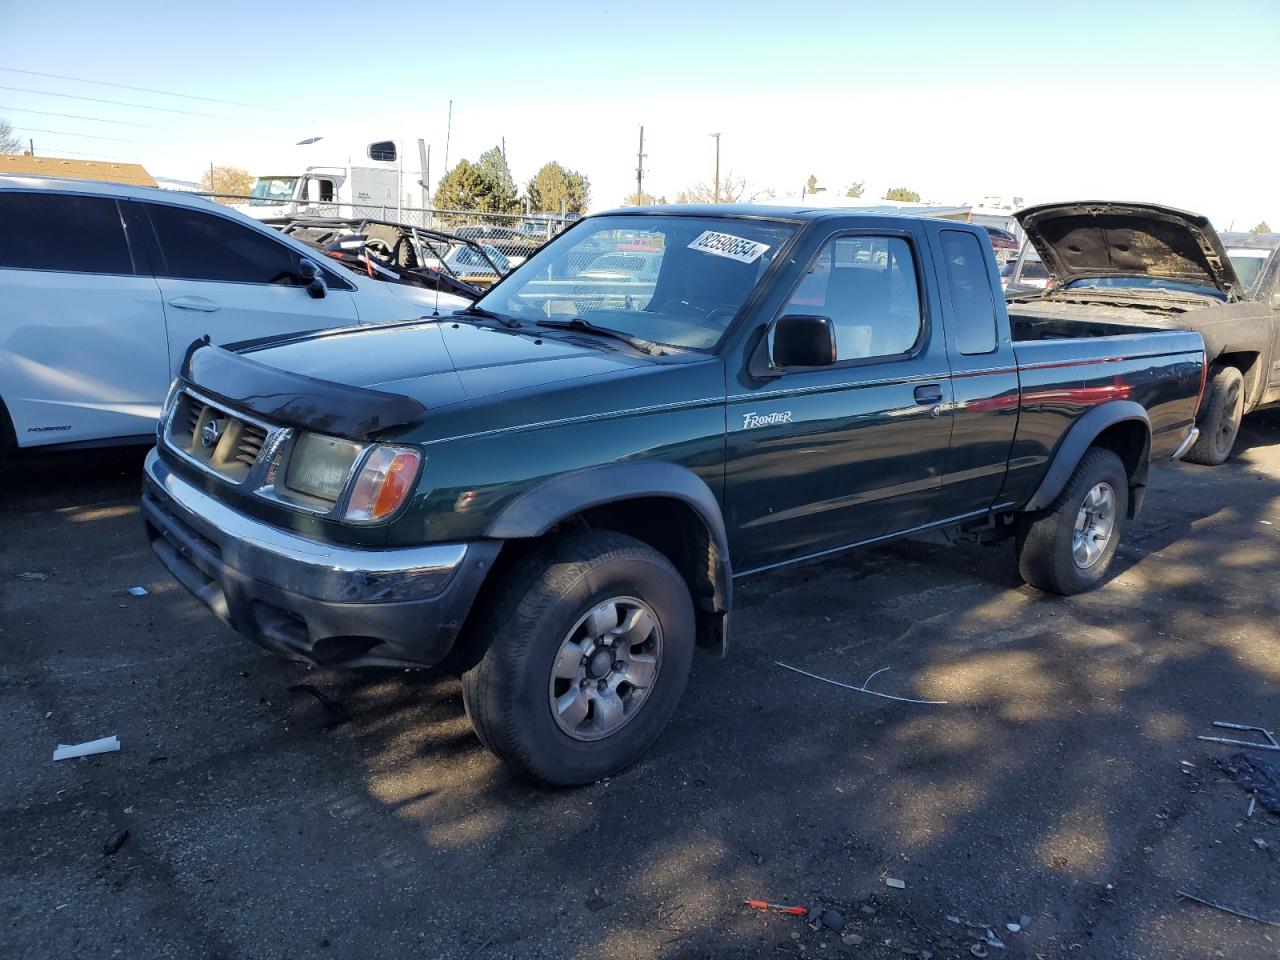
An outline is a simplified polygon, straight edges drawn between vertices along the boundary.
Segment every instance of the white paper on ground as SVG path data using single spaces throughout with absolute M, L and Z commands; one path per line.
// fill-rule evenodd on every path
M 119 751 L 121 748 L 118 736 L 115 735 L 76 745 L 59 744 L 53 754 L 53 761 L 57 761 L 109 752 Z

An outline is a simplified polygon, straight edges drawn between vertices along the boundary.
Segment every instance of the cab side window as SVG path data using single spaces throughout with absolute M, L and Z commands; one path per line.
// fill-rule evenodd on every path
M 789 314 L 811 314 L 830 318 L 836 333 L 837 362 L 892 357 L 908 353 L 919 340 L 923 323 L 914 257 L 910 244 L 900 237 L 859 236 L 836 237 L 827 243 L 797 287 L 783 312 Z
M 978 237 L 973 234 L 956 230 L 940 230 L 954 317 L 956 339 L 961 355 L 978 355 L 994 352 L 997 346 L 996 308 L 988 273 L 986 254 Z
M 297 284 L 299 256 L 289 248 L 251 229 L 226 218 L 183 207 L 149 203 L 145 206 L 155 230 L 162 261 L 155 270 L 158 276 L 176 279 L 217 281 L 262 284 Z
M 135 271 L 117 201 L 109 198 L 47 192 L 35 193 L 3 191 L 0 196 L 0 268 L 10 268 L 100 274 L 133 275 Z

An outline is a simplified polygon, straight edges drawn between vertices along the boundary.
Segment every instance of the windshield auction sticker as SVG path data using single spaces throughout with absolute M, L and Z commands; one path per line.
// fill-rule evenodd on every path
M 769 249 L 769 245 L 724 233 L 709 230 L 704 232 L 687 246 L 690 249 L 747 263 L 753 263 Z

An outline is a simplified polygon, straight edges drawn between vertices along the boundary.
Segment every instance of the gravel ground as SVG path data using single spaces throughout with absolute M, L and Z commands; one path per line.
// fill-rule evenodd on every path
M 964 957 L 988 925 L 1005 945 L 992 958 L 1252 958 L 1280 956 L 1280 929 L 1180 900 L 1181 890 L 1280 920 L 1280 818 L 1256 809 L 1211 763 L 1234 752 L 1196 739 L 1216 719 L 1280 728 L 1280 588 L 1280 414 L 1249 419 L 1238 458 L 1220 469 L 1181 465 L 1155 471 L 1144 517 L 1128 531 L 1112 581 L 1097 593 L 1064 601 L 1019 584 L 1009 548 L 899 544 L 741 582 L 730 658 L 700 657 L 683 706 L 648 758 L 611 781 L 566 792 L 515 782 L 470 734 L 456 680 L 424 673 L 310 671 L 278 661 L 230 632 L 167 578 L 145 543 L 136 506 L 140 452 L 61 456 L 20 465 L 0 487 L 0 793 L 0 955 L 7 957 L 431 958 Z M 744 897 L 836 909 L 847 925 L 813 932 L 801 919 L 743 909 Z M 855 685 L 883 666 L 872 689 L 948 704 L 906 705 L 831 686 L 779 668 L 775 659 Z M 120 753 L 52 764 L 52 747 L 115 734 Z M 350 716 L 340 718 L 297 683 L 311 684 Z M 102 845 L 122 829 L 130 836 L 113 856 Z

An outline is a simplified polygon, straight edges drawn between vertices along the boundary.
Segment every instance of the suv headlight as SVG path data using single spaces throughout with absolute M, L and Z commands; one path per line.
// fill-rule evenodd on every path
M 398 510 L 413 491 L 422 461 L 422 455 L 418 448 L 380 444 L 374 446 L 363 462 L 355 478 L 343 519 L 350 522 L 372 522 L 385 518 Z

